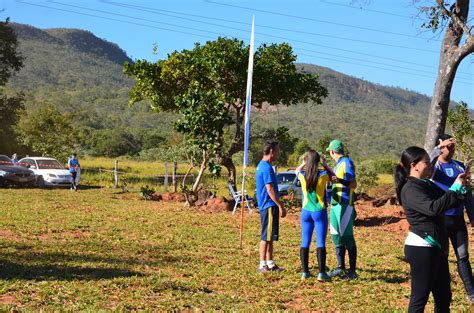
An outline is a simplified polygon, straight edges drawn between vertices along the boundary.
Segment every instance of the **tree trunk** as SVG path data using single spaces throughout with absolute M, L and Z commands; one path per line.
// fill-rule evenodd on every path
M 193 193 L 197 193 L 198 191 L 199 186 L 201 183 L 204 173 L 205 169 L 206 171 L 208 160 L 209 162 L 209 157 L 205 150 L 203 153 L 203 160 L 201 164 L 199 172 L 193 185 L 192 190 Z
M 469 0 L 457 0 L 454 12 L 454 18 L 452 17 L 447 29 L 443 40 L 441 49 L 438 74 L 432 99 L 429 113 L 424 146 L 428 152 L 432 151 L 437 144 L 436 140 L 437 136 L 445 132 L 447 116 L 449 107 L 451 90 L 457 69 L 463 58 L 474 51 L 474 40 L 471 34 L 462 46 L 458 46 L 463 35 L 463 27 L 461 24 L 467 20 L 469 4 Z M 439 6 L 446 11 L 441 1 L 437 1 Z
M 236 127 L 233 140 L 231 145 L 226 152 L 223 151 L 223 147 L 221 145 L 217 150 L 217 154 L 220 161 L 220 164 L 226 168 L 228 172 L 228 180 L 235 184 L 236 176 L 236 168 L 232 160 L 232 156 L 243 149 L 243 138 L 241 128 L 243 121 L 243 115 L 245 108 L 242 104 L 234 106 L 236 119 L 235 123 Z M 223 142 L 223 140 L 220 141 Z

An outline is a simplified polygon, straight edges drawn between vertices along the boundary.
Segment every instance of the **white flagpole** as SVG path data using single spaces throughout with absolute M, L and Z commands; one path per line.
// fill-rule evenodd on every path
M 254 44 L 254 16 L 252 16 L 252 25 L 249 52 L 248 73 L 247 77 L 246 96 L 245 118 L 244 147 L 243 174 L 242 175 L 242 198 L 241 205 L 240 228 L 240 248 L 242 248 L 243 236 L 243 226 L 245 203 L 245 184 L 246 168 L 249 164 L 248 157 L 249 144 L 250 130 L 250 115 L 251 105 L 252 83 L 253 72 Z M 251 212 L 250 205 L 248 210 Z

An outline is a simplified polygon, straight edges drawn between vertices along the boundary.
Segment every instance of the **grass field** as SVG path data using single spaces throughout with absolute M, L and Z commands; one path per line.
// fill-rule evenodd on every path
M 143 201 L 134 193 L 123 193 L 110 189 L 88 189 L 75 192 L 64 189 L 0 189 L 0 310 L 176 310 L 187 309 L 210 310 L 263 310 L 298 309 L 372 312 L 406 310 L 409 294 L 408 266 L 403 260 L 403 245 L 404 235 L 385 231 L 381 228 L 360 226 L 355 229 L 359 252 L 359 279 L 355 281 L 335 280 L 329 283 L 320 283 L 313 279 L 301 282 L 299 272 L 299 247 L 300 233 L 297 212 L 281 222 L 281 241 L 276 244 L 276 261 L 286 270 L 281 273 L 257 274 L 259 230 L 258 214 L 246 215 L 243 250 L 239 249 L 238 217 L 227 213 L 210 214 L 187 208 L 183 204 Z M 452 255 L 450 265 L 453 278 L 453 310 L 467 310 L 460 279 L 454 270 L 455 266 Z M 328 265 L 335 266 L 334 252 L 328 241 Z M 313 246 L 310 263 L 315 264 L 315 254 Z

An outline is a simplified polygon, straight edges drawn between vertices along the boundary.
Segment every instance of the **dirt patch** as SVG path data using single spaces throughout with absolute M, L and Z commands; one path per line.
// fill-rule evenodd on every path
M 18 304 L 16 297 L 12 295 L 0 295 L 0 304 L 10 305 L 11 304 Z
M 376 227 L 387 231 L 398 232 L 406 234 L 408 232 L 409 226 L 402 207 L 397 205 L 393 205 L 388 202 L 384 205 L 376 208 L 371 202 L 359 201 L 356 204 L 357 217 L 355 222 L 355 226 L 366 227 Z
M 12 231 L 4 229 L 2 231 L 0 228 L 0 238 L 7 240 L 16 242 L 21 241 L 21 237 Z
M 181 202 L 185 202 L 186 200 L 183 194 L 179 193 L 166 192 L 168 193 L 155 194 L 153 195 L 161 200 L 166 201 Z
M 198 206 L 199 210 L 208 213 L 214 213 L 227 212 L 232 211 L 235 204 L 235 202 L 233 201 L 229 201 L 224 197 L 215 197 L 217 198 L 212 198 L 205 201 Z

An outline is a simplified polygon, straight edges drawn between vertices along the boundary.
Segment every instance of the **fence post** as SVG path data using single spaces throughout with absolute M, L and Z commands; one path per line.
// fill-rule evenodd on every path
M 119 183 L 118 168 L 118 160 L 115 160 L 114 178 L 114 188 L 118 188 Z
M 177 181 L 176 177 L 177 169 L 177 162 L 173 162 L 172 172 L 172 176 L 173 192 L 175 192 L 176 194 L 177 190 Z
M 168 190 L 168 162 L 165 162 L 164 165 L 164 170 L 165 174 L 164 181 L 164 192 L 167 192 Z

